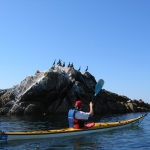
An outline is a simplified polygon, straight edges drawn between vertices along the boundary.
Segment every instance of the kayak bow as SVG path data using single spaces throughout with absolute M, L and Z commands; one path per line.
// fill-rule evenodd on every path
M 89 128 L 80 129 L 66 128 L 62 129 L 48 130 L 37 131 L 33 131 L 11 132 L 4 132 L 0 131 L 0 141 L 18 140 L 28 139 L 32 139 L 49 138 L 65 137 L 72 136 L 81 135 L 86 134 L 95 133 L 103 131 L 106 131 L 114 129 L 119 129 L 119 128 L 135 126 L 139 125 L 147 114 L 146 114 L 139 116 L 139 117 L 127 120 L 115 122 L 111 122 L 95 123 L 95 125 L 93 127 Z

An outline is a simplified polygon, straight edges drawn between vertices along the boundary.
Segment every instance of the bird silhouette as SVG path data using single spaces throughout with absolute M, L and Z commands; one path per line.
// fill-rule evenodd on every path
M 79 72 L 81 68 L 81 65 L 78 70 Z
M 65 67 L 65 61 L 62 66 Z
M 61 61 L 63 60 L 60 60 L 59 65 L 62 66 L 62 65 Z
M 59 59 L 57 63 L 58 66 L 61 66 L 61 60 Z
M 55 64 L 56 58 L 53 63 L 53 66 L 55 66 Z
M 86 73 L 88 69 L 88 68 L 88 65 L 85 71 Z
M 59 65 L 60 59 L 59 59 L 57 63 L 57 65 Z
M 73 64 L 73 63 L 69 66 L 73 68 L 74 67 Z
M 68 67 L 70 67 L 70 63 L 69 61 Z

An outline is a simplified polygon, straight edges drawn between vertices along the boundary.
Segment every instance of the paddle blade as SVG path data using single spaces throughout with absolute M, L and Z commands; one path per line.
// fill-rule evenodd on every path
M 95 95 L 93 96 L 95 96 L 99 93 L 102 88 L 104 84 L 104 80 L 102 79 L 100 79 L 97 83 L 95 89 Z

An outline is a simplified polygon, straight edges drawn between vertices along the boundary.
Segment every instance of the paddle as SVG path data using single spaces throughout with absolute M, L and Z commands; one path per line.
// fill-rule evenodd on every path
M 104 80 L 102 79 L 100 79 L 97 83 L 95 87 L 95 93 L 91 102 L 93 103 L 94 97 L 99 93 L 102 88 L 104 84 Z M 86 129 L 88 126 L 88 128 L 94 126 L 94 124 L 96 123 L 93 122 L 85 124 Z M 91 111 L 91 113 L 93 117 L 93 113 Z M 91 108 L 90 107 L 90 109 L 91 109 Z
M 95 96 L 99 93 L 102 88 L 104 84 L 104 80 L 102 79 L 100 79 L 97 83 L 95 87 L 95 93 L 93 98 L 92 101 L 93 102 Z

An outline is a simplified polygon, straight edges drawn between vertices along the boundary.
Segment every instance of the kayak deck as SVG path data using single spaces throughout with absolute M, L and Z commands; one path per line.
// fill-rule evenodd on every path
M 89 128 L 78 129 L 70 128 L 59 129 L 49 130 L 33 131 L 29 131 L 13 132 L 0 132 L 0 141 L 7 140 L 11 140 L 28 139 L 45 138 L 62 137 L 67 136 L 71 136 L 83 134 L 94 133 L 101 131 L 106 131 L 106 130 L 122 128 L 122 127 L 135 126 L 139 125 L 147 114 L 146 114 L 139 116 L 139 117 L 127 120 L 115 122 L 111 122 L 95 123 L 95 125 L 93 127 Z

